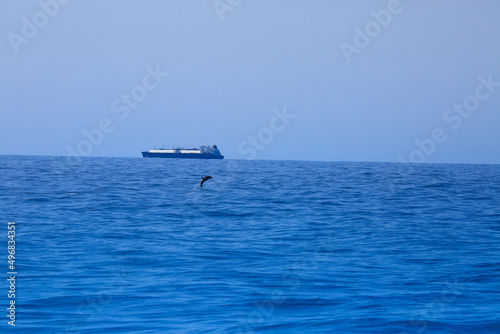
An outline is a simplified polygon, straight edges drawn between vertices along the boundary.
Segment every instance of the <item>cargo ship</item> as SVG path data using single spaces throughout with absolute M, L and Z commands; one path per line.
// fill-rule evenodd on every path
M 198 148 L 183 148 L 163 149 L 165 148 L 157 149 L 152 149 L 148 151 L 143 151 L 141 155 L 145 158 L 170 158 L 193 159 L 223 159 L 224 157 L 218 149 L 216 145 L 211 146 L 201 146 Z

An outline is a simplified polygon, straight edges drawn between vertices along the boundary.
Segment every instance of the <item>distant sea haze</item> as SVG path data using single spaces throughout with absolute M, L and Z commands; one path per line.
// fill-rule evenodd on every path
M 221 160 L 0 156 L 0 203 L 6 236 L 8 221 L 16 223 L 16 328 L 11 329 L 23 333 L 443 333 L 500 333 L 500 327 L 500 165 L 352 163 L 245 160 Z M 213 176 L 200 188 L 201 176 Z
M 496 91 L 500 86 L 500 82 L 494 80 L 493 75 L 491 74 L 486 78 L 481 75 L 478 79 L 479 83 L 475 88 L 473 94 L 465 97 L 461 103 L 455 103 L 452 108 L 446 109 L 442 118 L 449 128 L 448 130 L 438 127 L 432 130 L 429 137 L 422 140 L 415 139 L 414 143 L 418 147 L 410 153 L 407 160 L 404 156 L 400 155 L 398 159 L 401 162 L 421 163 L 426 162 L 428 157 L 433 155 L 438 145 L 442 144 L 449 139 L 447 133 L 458 130 L 462 126 L 463 122 L 469 118 L 472 114 L 478 110 L 482 102 L 489 99 Z

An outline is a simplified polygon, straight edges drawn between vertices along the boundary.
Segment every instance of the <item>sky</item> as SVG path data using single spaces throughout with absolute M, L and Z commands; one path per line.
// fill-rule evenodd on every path
M 355 1 L 299 0 L 252 1 L 246 0 L 116 0 L 110 1 L 78 0 L 0 1 L 0 155 L 67 155 L 115 157 L 141 157 L 141 151 L 157 147 L 216 145 L 228 159 L 250 159 L 435 163 L 500 163 L 500 2 L 493 0 L 474 1 L 428 0 Z

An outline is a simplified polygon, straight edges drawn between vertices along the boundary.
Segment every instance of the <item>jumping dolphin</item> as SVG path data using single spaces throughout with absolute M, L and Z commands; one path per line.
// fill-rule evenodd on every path
M 200 188 L 204 185 L 202 184 L 213 177 L 211 176 L 204 176 L 206 177 L 202 177 L 202 179 L 201 183 Z

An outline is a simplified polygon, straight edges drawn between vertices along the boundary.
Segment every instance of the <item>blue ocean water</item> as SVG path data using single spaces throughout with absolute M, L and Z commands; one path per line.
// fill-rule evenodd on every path
M 2 330 L 28 333 L 500 333 L 500 165 L 416 165 L 368 163 L 224 160 L 220 161 L 125 158 L 85 158 L 0 156 L 0 215 L 4 232 L 2 239 L 4 278 L 7 272 L 7 221 L 16 221 L 16 328 L 7 325 L 8 287 L 5 279 L 1 282 Z M 200 189 L 199 182 L 204 175 L 214 176 Z

